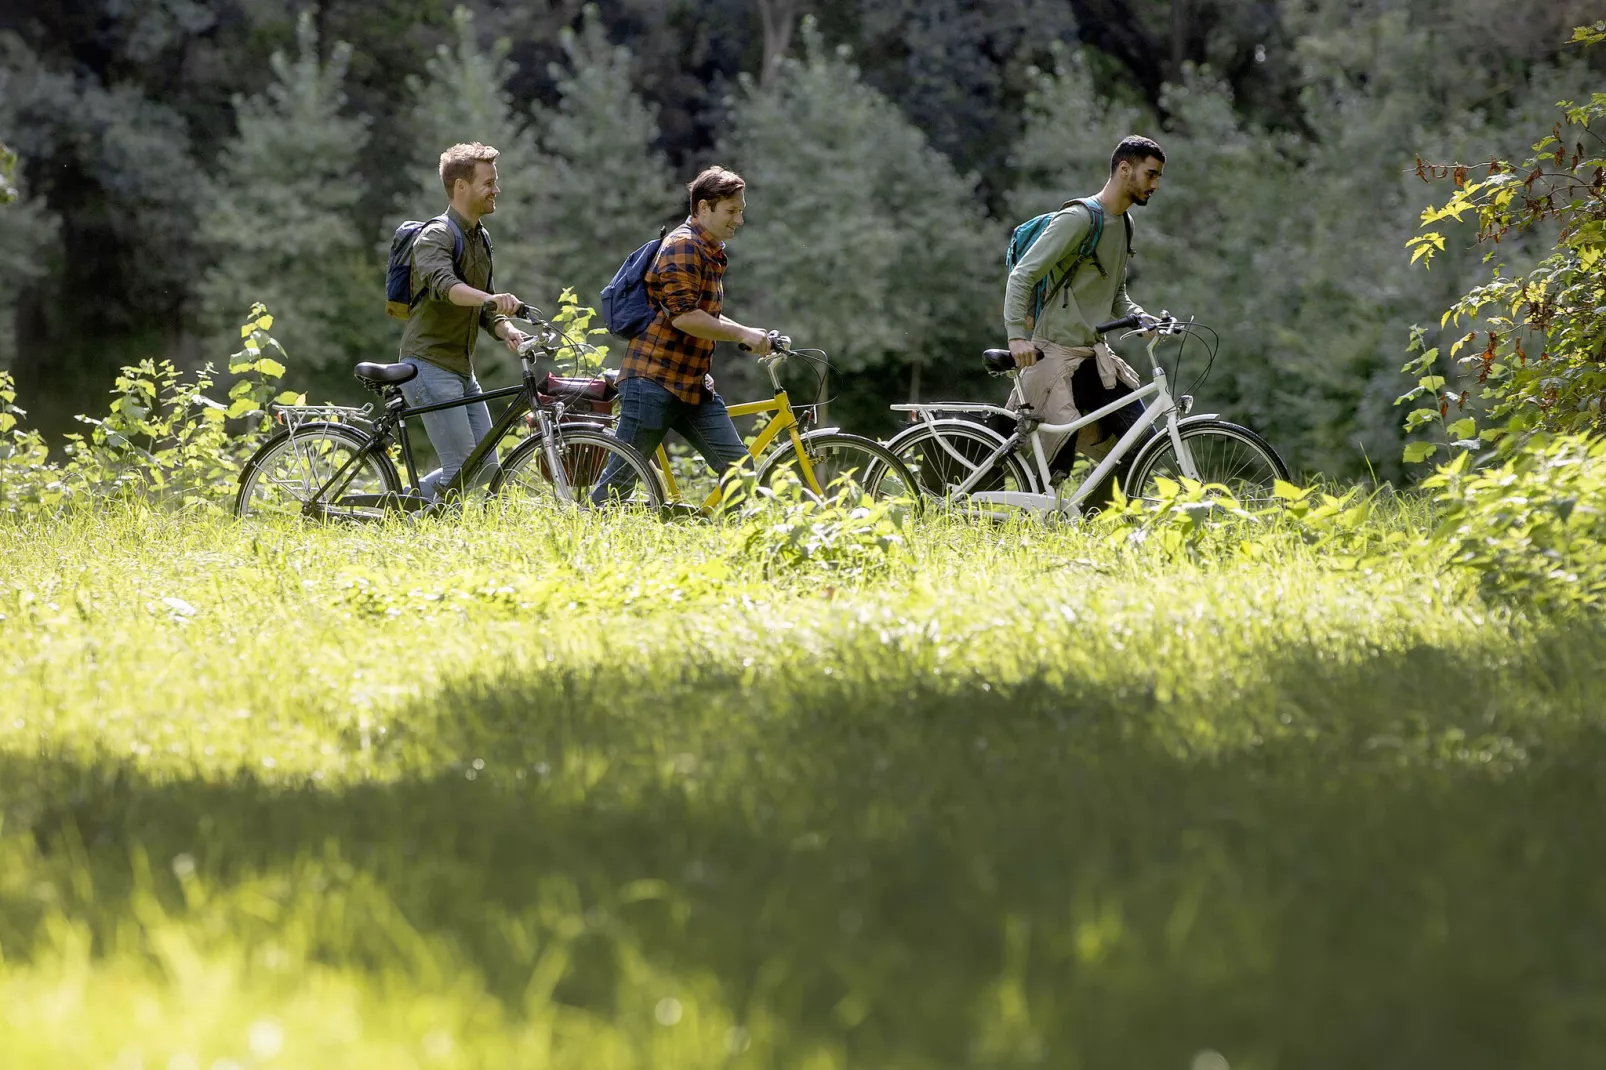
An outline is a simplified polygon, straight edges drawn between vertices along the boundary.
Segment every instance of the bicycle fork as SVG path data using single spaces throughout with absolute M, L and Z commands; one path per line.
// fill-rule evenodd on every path
M 557 426 L 544 409 L 536 407 L 535 415 L 537 430 L 541 437 L 542 449 L 559 500 L 567 503 L 573 501 L 573 492 L 567 477 L 567 470 L 557 436 Z

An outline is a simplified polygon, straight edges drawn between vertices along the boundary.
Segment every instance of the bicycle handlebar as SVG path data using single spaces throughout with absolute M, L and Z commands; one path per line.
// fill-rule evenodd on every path
M 1128 316 L 1094 326 L 1095 333 L 1103 334 L 1126 328 L 1137 326 L 1141 321 L 1137 313 Z
M 1161 335 L 1177 333 L 1181 328 L 1181 323 L 1168 313 L 1164 313 L 1159 317 L 1135 313 L 1128 316 L 1097 325 L 1093 328 L 1100 335 L 1119 330 L 1131 328 L 1138 328 L 1144 331 L 1154 331 Z
M 765 333 L 770 345 L 770 356 L 791 356 L 791 349 L 792 339 L 775 330 Z M 744 343 L 738 343 L 738 347 L 745 352 L 751 352 L 752 348 Z
M 546 325 L 547 322 L 539 309 L 525 302 L 520 301 L 517 309 L 511 318 L 521 319 L 539 325 Z M 493 299 L 489 299 L 481 303 L 481 311 L 495 311 L 495 303 Z

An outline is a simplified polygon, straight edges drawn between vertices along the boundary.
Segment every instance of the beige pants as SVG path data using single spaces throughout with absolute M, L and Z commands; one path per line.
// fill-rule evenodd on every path
M 1035 364 L 1022 370 L 1019 376 L 1020 393 L 1041 419 L 1048 423 L 1062 424 L 1076 421 L 1081 415 L 1075 403 L 1071 386 L 1072 376 L 1084 360 L 1092 358 L 1097 361 L 1101 382 L 1111 389 L 1118 380 L 1134 390 L 1139 386 L 1138 377 L 1131 367 L 1103 343 L 1090 347 L 1067 347 L 1040 340 L 1035 345 L 1040 357 Z M 1039 430 L 1046 461 L 1052 461 L 1067 438 L 1068 432 L 1048 432 Z M 1097 440 L 1098 430 L 1091 425 L 1079 431 L 1079 445 L 1089 449 Z

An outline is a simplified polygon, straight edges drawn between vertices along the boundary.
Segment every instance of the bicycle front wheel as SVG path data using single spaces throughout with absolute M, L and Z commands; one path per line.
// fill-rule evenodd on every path
M 490 493 L 507 501 L 542 507 L 592 508 L 592 496 L 607 476 L 612 491 L 607 495 L 607 504 L 659 509 L 663 501 L 657 475 L 636 449 L 604 432 L 593 428 L 559 427 L 552 443 L 565 481 L 562 488 L 554 478 L 545 438 L 539 435 L 526 439 L 505 459 L 491 485 Z
M 881 500 L 901 498 L 917 501 L 913 480 L 904 464 L 885 447 L 871 439 L 849 434 L 821 431 L 800 436 L 808 471 L 800 463 L 795 443 L 788 441 L 766 458 L 757 474 L 759 485 L 766 485 L 783 469 L 790 468 L 811 492 L 831 495 L 838 487 Z M 814 482 L 810 485 L 808 474 L 813 474 Z
M 269 439 L 243 468 L 234 510 L 238 517 L 306 516 L 308 503 L 321 494 L 314 514 L 329 519 L 374 520 L 384 515 L 385 501 L 400 492 L 400 480 L 389 458 L 379 451 L 363 453 L 368 437 L 342 424 L 317 423 L 282 432 Z M 344 469 L 344 475 L 333 486 L 330 481 Z
M 1223 485 L 1241 503 L 1253 505 L 1270 503 L 1275 481 L 1289 479 L 1286 465 L 1268 443 L 1252 430 L 1225 421 L 1211 420 L 1182 426 L 1179 435 L 1192 461 L 1198 479 L 1203 483 Z M 1129 485 L 1122 487 L 1130 497 L 1154 497 L 1157 492 L 1156 479 L 1163 478 L 1179 481 L 1186 476 L 1170 434 L 1161 428 L 1132 463 Z
M 958 420 L 944 420 L 919 425 L 900 434 L 889 445 L 911 474 L 917 491 L 927 498 L 946 499 L 960 493 L 989 492 L 1034 492 L 1036 488 L 1014 451 L 1006 452 L 996 460 L 988 462 L 1005 440 L 989 428 Z

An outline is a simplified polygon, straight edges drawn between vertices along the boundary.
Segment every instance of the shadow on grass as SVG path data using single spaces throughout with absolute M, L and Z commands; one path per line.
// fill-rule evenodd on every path
M 689 667 L 664 680 L 644 672 L 459 680 L 398 716 L 386 744 L 427 772 L 335 789 L 270 785 L 256 780 L 151 782 L 130 768 L 0 758 L 8 833 L 23 823 L 49 855 L 81 840 L 94 873 L 96 916 L 113 925 L 126 913 L 130 848 L 162 861 L 186 852 L 215 884 L 283 867 L 333 841 L 346 861 L 379 883 L 413 927 L 455 945 L 515 1011 L 530 969 L 493 917 L 550 925 L 543 903 L 559 884 L 606 924 L 581 941 L 558 998 L 607 1013 L 616 990 L 613 940 L 623 933 L 665 970 L 711 973 L 739 1014 L 762 1007 L 800 1033 L 841 1039 L 853 1065 L 1183 1066 L 1202 1047 L 1255 1067 L 1587 1066 L 1606 1056 L 1606 811 L 1606 745 L 1587 672 L 1606 660 L 1606 634 L 1584 627 L 1537 642 L 1527 659 L 1430 648 L 1340 665 L 1310 649 L 1288 649 L 1244 700 L 1263 712 L 1088 687 L 832 677 L 753 679 Z M 26 954 L 26 904 L 0 902 L 11 955 Z M 620 890 L 660 880 L 664 895 L 631 903 Z

